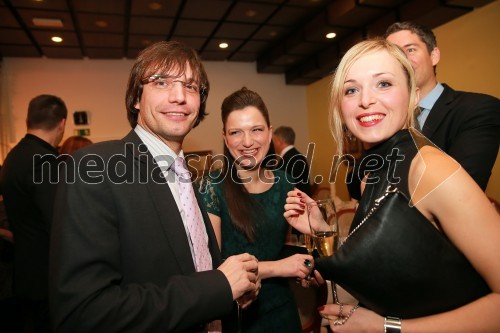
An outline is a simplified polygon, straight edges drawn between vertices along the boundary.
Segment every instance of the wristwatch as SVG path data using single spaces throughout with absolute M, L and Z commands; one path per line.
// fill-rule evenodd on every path
M 400 318 L 392 317 L 389 316 L 384 318 L 384 333 L 401 333 L 402 331 L 402 321 Z

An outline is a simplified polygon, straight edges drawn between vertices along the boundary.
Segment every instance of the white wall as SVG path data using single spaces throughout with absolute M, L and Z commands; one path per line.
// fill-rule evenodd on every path
M 25 121 L 28 104 L 31 98 L 40 94 L 53 94 L 63 98 L 71 115 L 66 128 L 65 138 L 73 134 L 75 127 L 72 120 L 72 112 L 85 109 L 90 115 L 90 124 L 84 128 L 90 128 L 92 134 L 89 138 L 95 142 L 123 137 L 130 129 L 126 116 L 125 103 L 125 91 L 130 69 L 133 64 L 133 60 L 66 60 L 23 58 L 4 58 L 2 65 L 1 100 L 2 122 L 0 129 L 7 132 L 9 144 L 13 147 L 26 133 Z M 232 92 L 244 86 L 257 92 L 262 96 L 269 110 L 272 124 L 276 127 L 282 125 L 292 126 L 297 132 L 297 146 L 305 152 L 309 136 L 307 118 L 305 86 L 286 86 L 283 75 L 257 74 L 255 63 L 205 62 L 205 66 L 211 85 L 207 106 L 208 117 L 185 139 L 184 151 L 203 150 L 212 150 L 216 153 L 222 153 L 220 106 L 223 99 Z

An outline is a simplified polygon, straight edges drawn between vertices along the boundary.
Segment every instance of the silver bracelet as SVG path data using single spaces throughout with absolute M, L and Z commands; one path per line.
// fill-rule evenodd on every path
M 401 333 L 402 331 L 402 321 L 400 318 L 392 317 L 389 316 L 384 318 L 384 333 Z

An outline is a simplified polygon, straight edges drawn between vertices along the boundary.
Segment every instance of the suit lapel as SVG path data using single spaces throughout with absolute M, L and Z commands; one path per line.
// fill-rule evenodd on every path
M 451 102 L 453 101 L 455 92 L 454 90 L 445 84 L 443 84 L 444 88 L 442 93 L 432 108 L 421 132 L 428 138 L 432 138 L 449 111 L 451 110 Z
M 124 140 L 133 143 L 128 149 L 134 149 L 134 163 L 137 171 L 139 169 L 139 179 L 144 180 L 150 194 L 151 199 L 158 216 L 158 220 L 163 230 L 169 246 L 171 250 L 175 255 L 176 261 L 184 274 L 189 274 L 195 272 L 195 268 L 190 249 L 185 228 L 178 208 L 168 185 L 162 175 L 161 169 L 157 165 L 152 156 L 149 152 L 145 153 L 145 146 L 133 130 Z M 139 150 L 139 145 L 143 145 L 143 149 Z

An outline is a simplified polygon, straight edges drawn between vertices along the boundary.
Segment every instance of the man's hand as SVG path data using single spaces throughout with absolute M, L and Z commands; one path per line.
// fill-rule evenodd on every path
M 237 300 L 242 308 L 246 308 L 257 296 L 260 290 L 261 282 L 258 272 L 258 262 L 256 258 L 248 253 L 232 256 L 227 259 L 217 268 L 224 273 L 231 287 L 233 295 L 233 300 Z

